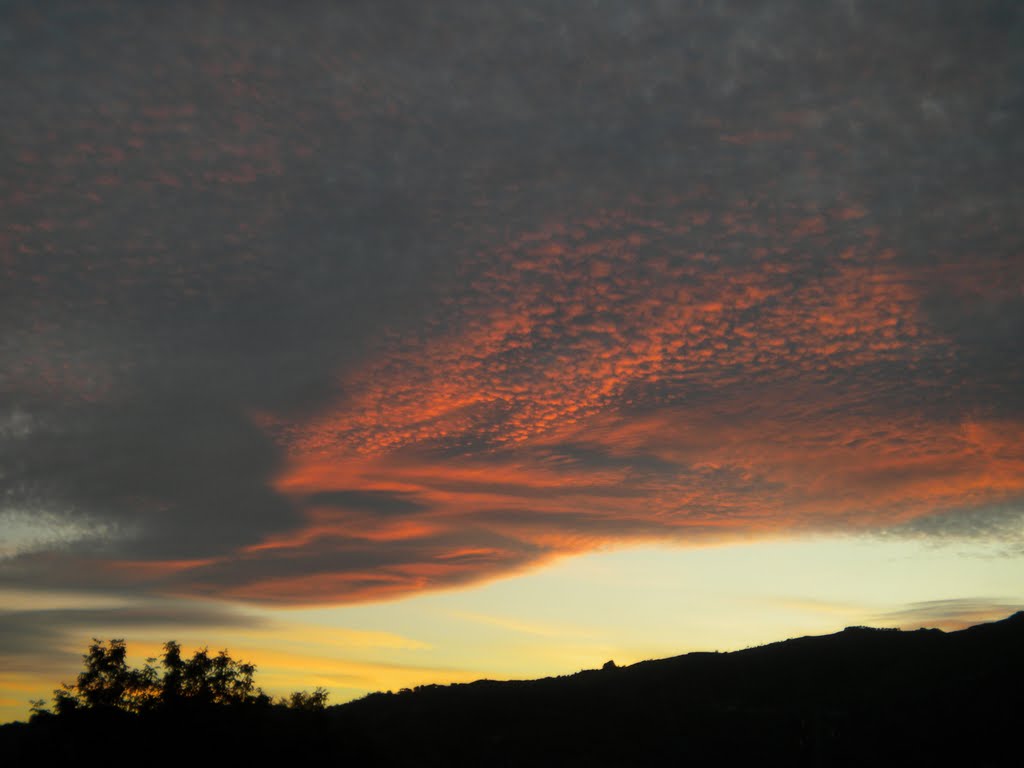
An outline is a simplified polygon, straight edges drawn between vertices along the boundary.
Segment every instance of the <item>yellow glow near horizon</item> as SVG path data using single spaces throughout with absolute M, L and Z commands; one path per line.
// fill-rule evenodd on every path
M 698 650 L 730 650 L 801 635 L 830 633 L 849 625 L 956 627 L 1001 617 L 1024 606 L 1024 555 L 987 544 L 964 542 L 936 545 L 914 540 L 823 536 L 696 548 L 651 546 L 592 553 L 562 560 L 519 577 L 382 603 L 307 609 L 241 609 L 263 625 L 256 628 L 191 627 L 184 631 L 163 626 L 93 626 L 67 633 L 66 650 L 82 653 L 92 636 L 126 637 L 133 665 L 159 654 L 161 643 L 173 637 L 189 652 L 200 645 L 228 649 L 233 657 L 257 663 L 257 682 L 274 696 L 323 685 L 335 704 L 370 692 L 433 683 L 464 682 L 485 677 L 500 679 L 541 677 L 597 667 L 610 658 L 621 665 Z M 44 672 L 10 669 L 0 677 L 0 719 L 24 719 L 31 698 L 48 698 L 59 682 L 72 680 L 81 665 L 60 663 Z M 19 606 L 24 600 L 4 593 L 5 603 Z M 57 595 L 45 599 L 48 606 L 65 605 Z

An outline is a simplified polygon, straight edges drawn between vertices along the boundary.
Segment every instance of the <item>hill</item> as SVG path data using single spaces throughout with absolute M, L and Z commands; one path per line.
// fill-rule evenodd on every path
M 1024 704 L 1024 611 L 1003 620 L 948 633 L 935 629 L 904 631 L 852 627 L 832 635 L 799 638 L 731 653 L 699 653 L 539 680 L 425 686 L 396 694 L 376 694 L 319 712 L 225 707 L 141 716 L 89 712 L 0 727 L 0 750 L 7 756 L 33 760 L 74 758 L 118 744 L 119 756 L 145 757 L 159 744 L 161 753 L 180 759 L 209 756 L 234 762 L 255 757 L 290 760 L 309 758 L 366 765 L 640 765 L 777 760 L 806 765 L 851 765 L 960 759 L 975 765 L 1005 764 L 1005 750 L 1015 750 Z

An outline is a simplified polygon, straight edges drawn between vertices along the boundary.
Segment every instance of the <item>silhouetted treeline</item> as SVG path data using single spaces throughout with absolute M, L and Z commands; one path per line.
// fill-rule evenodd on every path
M 193 708 L 270 706 L 273 702 L 254 682 L 255 665 L 233 659 L 225 649 L 212 657 L 207 648 L 198 649 L 189 660 L 182 657 L 180 645 L 172 640 L 164 644 L 162 658 L 149 658 L 141 669 L 127 665 L 127 649 L 124 639 L 112 639 L 108 644 L 95 638 L 83 657 L 84 668 L 73 684 L 65 683 L 54 691 L 52 714 L 43 700 L 33 702 L 33 719 L 45 719 L 54 715 L 64 717 L 84 711 L 141 714 Z M 298 691 L 278 701 L 276 705 L 301 710 L 323 709 L 327 699 L 326 690 L 318 688 L 312 693 Z
M 700 653 L 540 680 L 423 687 L 395 694 L 377 694 L 317 712 L 265 705 L 207 706 L 200 709 L 132 713 L 118 709 L 81 709 L 0 728 L 2 754 L 31 760 L 72 758 L 116 742 L 118 751 L 160 742 L 170 755 L 185 759 L 199 751 L 204 755 L 234 760 L 256 757 L 319 758 L 362 765 L 615 765 L 729 764 L 770 760 L 803 765 L 851 765 L 963 761 L 972 765 L 1007 765 L 1006 754 L 1018 751 L 1024 677 L 1024 614 L 950 634 L 935 630 L 907 632 L 852 627 L 834 635 L 797 639 L 732 653 Z

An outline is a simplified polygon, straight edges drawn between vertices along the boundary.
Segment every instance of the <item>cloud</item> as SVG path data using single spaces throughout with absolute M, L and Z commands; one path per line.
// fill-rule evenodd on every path
M 49 551 L 86 542 L 98 544 L 118 536 L 117 529 L 103 521 L 94 522 L 41 512 L 29 512 L 10 509 L 0 512 L 0 523 L 6 536 L 0 547 L 0 560 L 35 551 Z
M 951 540 L 980 540 L 992 542 L 1001 550 L 1009 554 L 1019 554 L 1024 552 L 1024 500 L 1016 499 L 1009 504 L 1001 505 L 956 508 L 917 518 L 883 531 L 884 535 L 913 537 L 936 542 L 943 542 Z
M 413 515 L 424 510 L 425 506 L 415 501 L 411 494 L 380 491 L 343 490 L 317 492 L 307 497 L 306 503 L 312 507 L 324 507 L 342 510 L 349 510 L 368 513 L 372 515 L 397 516 Z
M 0 443 L 0 454 L 5 460 L 4 484 L 7 504 L 16 509 L 29 510 L 42 518 L 65 519 L 69 528 L 91 523 L 114 528 L 120 535 L 107 537 L 102 547 L 113 554 L 129 551 L 135 555 L 161 557 L 200 556 L 251 541 L 272 530 L 294 524 L 296 518 L 288 504 L 266 489 L 263 478 L 276 465 L 275 450 L 238 411 L 209 402 L 183 404 L 177 394 L 166 397 L 152 390 L 147 401 L 94 406 L 86 410 L 63 414 L 64 419 L 50 429 L 40 429 L 27 436 Z
M 1023 497 L 1021 321 L 1020 110 L 1021 13 L 1004 3 L 873 6 L 789 0 L 753 15 L 735 3 L 645 5 L 607 0 L 552 8 L 544 2 L 372 6 L 310 2 L 291 12 L 113 7 L 58 3 L 44 16 L 13 6 L 0 14 L 14 68 L 0 78 L 8 102 L 0 121 L 7 142 L 0 164 L 0 512 L 22 528 L 0 565 L 3 584 L 305 603 L 381 599 L 495 578 L 596 546 L 653 539 L 687 542 L 814 530 L 900 531 L 902 536 L 1003 535 L 1001 512 Z
M 873 620 L 885 624 L 894 624 L 904 629 L 928 628 L 936 627 L 950 631 L 962 629 L 976 624 L 999 620 L 1024 608 L 1022 604 L 1007 600 L 987 598 L 957 598 L 913 603 L 900 610 L 880 615 Z
M 194 628 L 233 628 L 256 629 L 266 624 L 263 620 L 218 606 L 204 606 L 150 598 L 146 605 L 128 605 L 79 608 L 58 607 L 0 612 L 0 658 L 7 674 L 64 668 L 80 657 L 81 649 L 73 644 L 91 636 L 105 636 L 111 631 L 163 629 L 172 633 Z

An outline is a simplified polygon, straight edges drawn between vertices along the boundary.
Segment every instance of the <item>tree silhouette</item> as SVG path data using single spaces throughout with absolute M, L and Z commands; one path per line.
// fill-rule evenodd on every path
M 83 658 L 86 667 L 78 676 L 74 684 L 64 684 L 55 693 L 55 709 L 58 714 L 81 708 L 102 709 L 116 709 L 132 712 L 139 712 L 152 706 L 159 697 L 159 672 L 152 666 L 151 659 L 142 670 L 129 668 L 126 659 L 126 647 L 124 639 L 112 639 L 109 644 L 95 638 Z
M 172 640 L 164 643 L 164 654 L 162 662 L 163 670 L 161 693 L 161 701 L 165 704 L 172 704 L 178 702 L 183 696 L 183 688 L 185 665 L 181 657 L 180 645 Z
M 118 710 L 135 714 L 156 709 L 186 706 L 212 706 L 271 705 L 271 699 L 254 683 L 255 665 L 232 658 L 225 649 L 212 656 L 206 647 L 199 649 L 188 659 L 183 659 L 180 645 L 172 640 L 164 644 L 161 659 L 149 658 L 142 669 L 134 669 L 127 664 L 127 651 L 124 639 L 111 639 L 109 643 L 94 638 L 83 658 L 85 667 L 72 684 L 65 683 L 54 692 L 54 710 L 57 716 L 79 710 Z M 328 694 L 323 688 L 317 688 L 312 694 L 302 691 L 280 700 L 280 704 L 293 709 L 308 710 L 324 709 Z M 42 715 L 46 710 L 40 705 L 33 710 Z
M 322 710 L 325 707 L 328 695 L 327 691 L 321 687 L 317 687 L 312 694 L 305 691 L 298 691 L 294 692 L 286 699 L 282 699 L 281 703 L 293 710 L 310 711 Z

